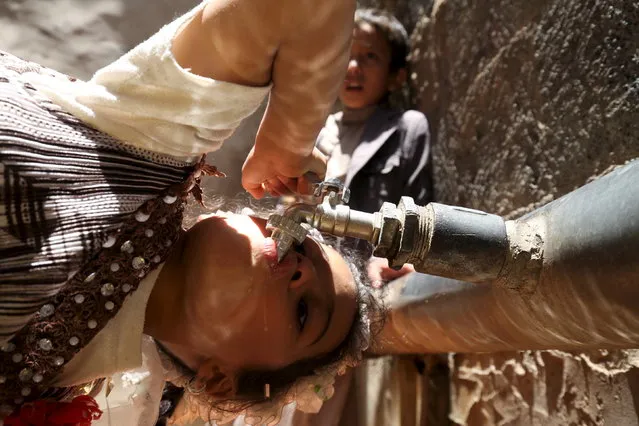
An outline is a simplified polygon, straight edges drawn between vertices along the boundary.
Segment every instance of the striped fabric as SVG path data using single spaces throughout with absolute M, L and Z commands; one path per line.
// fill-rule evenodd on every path
M 25 72 L 54 72 L 0 52 L 0 344 L 7 340 L 28 321 L 41 306 L 61 289 L 64 284 L 101 245 L 106 232 L 118 228 L 126 216 L 170 185 L 183 182 L 193 166 L 168 157 L 135 149 L 80 122 L 41 96 L 20 77 Z M 57 73 L 58 78 L 69 78 Z

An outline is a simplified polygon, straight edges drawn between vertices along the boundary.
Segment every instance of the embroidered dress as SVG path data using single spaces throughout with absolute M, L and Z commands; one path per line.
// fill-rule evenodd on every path
M 134 294 L 141 281 L 166 259 L 173 243 L 180 237 L 183 207 L 189 193 L 199 194 L 199 184 L 202 173 L 215 174 L 215 169 L 201 161 L 189 162 L 130 146 L 85 124 L 49 101 L 21 78 L 22 73 L 40 73 L 61 79 L 68 77 L 0 52 L 0 337 L 2 344 L 0 355 L 0 414 L 6 414 L 23 402 L 49 396 L 58 397 L 69 396 L 78 389 L 51 388 L 54 378 L 73 357 L 116 315 L 126 298 Z

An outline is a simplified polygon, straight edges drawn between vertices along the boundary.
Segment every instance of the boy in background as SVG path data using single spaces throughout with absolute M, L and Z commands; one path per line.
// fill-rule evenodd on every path
M 355 15 L 355 24 L 351 54 L 346 77 L 339 95 L 343 110 L 329 117 L 318 138 L 317 146 L 328 158 L 327 177 L 340 178 L 351 191 L 350 208 L 370 212 L 377 211 L 385 200 L 396 204 L 402 195 L 411 196 L 419 206 L 432 200 L 432 186 L 430 152 L 430 138 L 427 119 L 422 113 L 414 110 L 401 111 L 389 105 L 390 94 L 403 86 L 407 75 L 408 36 L 402 24 L 393 16 L 383 11 L 372 9 L 359 9 Z
M 428 121 L 423 113 L 413 110 L 402 111 L 389 105 L 390 94 L 402 88 L 407 76 L 407 58 L 409 47 L 407 32 L 401 23 L 389 13 L 374 9 L 360 9 L 356 11 L 351 53 L 346 76 L 339 95 L 343 110 L 329 116 L 325 125 L 318 137 L 317 146 L 328 158 L 326 178 L 339 178 L 351 191 L 349 207 L 371 213 L 379 210 L 384 201 L 397 204 L 401 196 L 411 196 L 417 205 L 424 205 L 433 200 L 433 192 Z M 374 282 L 390 281 L 412 270 L 409 266 L 397 272 L 389 268 L 385 259 L 372 258 L 369 268 L 369 273 Z

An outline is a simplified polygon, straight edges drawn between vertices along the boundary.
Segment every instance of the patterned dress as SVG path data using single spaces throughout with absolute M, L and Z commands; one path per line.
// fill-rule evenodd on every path
M 202 174 L 217 174 L 215 169 L 201 161 L 193 163 L 182 162 L 171 157 L 132 147 L 83 123 L 49 101 L 28 84 L 21 83 L 19 75 L 26 72 L 46 73 L 67 80 L 71 78 L 0 51 L 0 345 L 0 418 L 23 402 L 49 396 L 62 397 L 78 390 L 51 388 L 52 379 L 117 313 L 125 299 L 135 292 L 141 280 L 167 258 L 173 244 L 180 237 L 183 207 L 189 194 L 200 195 L 199 182 Z

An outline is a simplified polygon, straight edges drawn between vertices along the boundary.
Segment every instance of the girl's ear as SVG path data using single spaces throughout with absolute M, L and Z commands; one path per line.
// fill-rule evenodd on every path
M 198 371 L 195 383 L 191 386 L 195 389 L 201 389 L 209 395 L 219 399 L 231 399 L 237 395 L 237 376 L 234 372 L 219 366 L 215 361 L 211 360 L 202 365 Z

